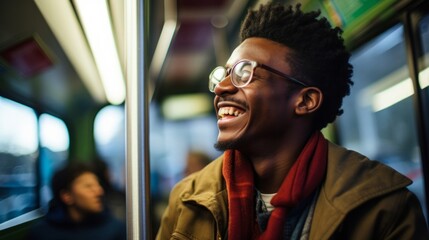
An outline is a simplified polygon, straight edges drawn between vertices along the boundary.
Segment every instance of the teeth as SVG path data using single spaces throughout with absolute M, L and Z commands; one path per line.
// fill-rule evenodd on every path
M 221 118 L 225 117 L 227 115 L 232 116 L 236 116 L 236 117 L 242 114 L 242 112 L 237 109 L 236 109 L 232 107 L 222 107 L 224 108 L 220 108 L 218 112 L 218 116 Z

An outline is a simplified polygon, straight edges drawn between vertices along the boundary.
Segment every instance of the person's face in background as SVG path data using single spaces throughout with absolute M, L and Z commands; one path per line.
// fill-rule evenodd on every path
M 64 191 L 62 194 L 62 199 L 73 213 L 72 214 L 74 219 L 79 219 L 82 217 L 77 217 L 76 214 L 82 216 L 88 213 L 98 213 L 102 212 L 104 208 L 102 198 L 104 194 L 104 191 L 100 184 L 96 175 L 90 172 L 86 172 L 81 175 L 74 180 L 69 191 Z

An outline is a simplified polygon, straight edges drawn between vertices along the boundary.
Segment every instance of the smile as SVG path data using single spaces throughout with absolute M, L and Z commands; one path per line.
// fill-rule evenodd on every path
M 218 119 L 222 119 L 228 117 L 237 117 L 244 113 L 242 110 L 234 107 L 223 107 L 218 110 Z

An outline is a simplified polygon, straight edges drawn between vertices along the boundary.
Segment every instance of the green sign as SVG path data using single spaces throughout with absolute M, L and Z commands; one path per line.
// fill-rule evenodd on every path
M 380 21 L 393 15 L 396 11 L 393 6 L 402 0 L 309 0 L 304 6 L 304 8 L 309 10 L 320 9 L 323 15 L 329 19 L 333 25 L 340 26 L 343 30 L 343 36 L 346 41 L 353 36 L 360 33 L 365 27 L 376 21 Z
M 359 20 L 359 18 L 365 15 L 372 10 L 376 9 L 377 5 L 381 4 L 382 0 L 322 0 L 322 4 L 330 16 L 340 25 L 344 27 L 355 21 Z

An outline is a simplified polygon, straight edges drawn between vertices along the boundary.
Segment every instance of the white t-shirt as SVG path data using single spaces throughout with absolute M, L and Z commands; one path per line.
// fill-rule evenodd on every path
M 272 211 L 274 210 L 274 206 L 271 204 L 271 200 L 276 194 L 277 193 L 267 194 L 261 193 L 261 197 L 263 201 L 264 202 L 267 209 L 267 211 L 271 212 Z

